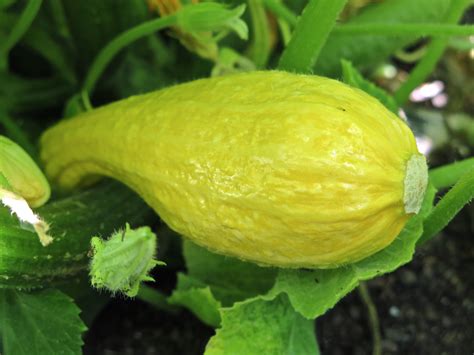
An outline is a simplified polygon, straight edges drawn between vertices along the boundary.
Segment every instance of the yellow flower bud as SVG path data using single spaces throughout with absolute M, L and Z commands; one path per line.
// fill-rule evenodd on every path
M 0 202 L 11 210 L 11 212 L 17 216 L 20 221 L 32 225 L 39 237 L 41 243 L 45 246 L 51 243 L 53 239 L 48 235 L 49 225 L 36 214 L 32 211 L 30 207 L 38 207 L 45 203 L 50 197 L 50 187 L 48 182 L 43 174 L 36 164 L 31 158 L 22 148 L 12 141 L 4 136 L 0 136 Z
M 8 189 L 22 197 L 26 200 L 31 207 L 38 207 L 44 204 L 50 198 L 50 186 L 43 173 L 29 155 L 18 145 L 4 136 L 0 136 L 0 172 L 4 177 L 8 183 L 9 187 Z

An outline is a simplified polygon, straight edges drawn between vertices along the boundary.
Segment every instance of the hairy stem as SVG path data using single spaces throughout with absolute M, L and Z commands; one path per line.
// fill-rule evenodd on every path
M 175 25 L 177 21 L 176 16 L 172 15 L 163 17 L 143 23 L 128 30 L 119 35 L 107 44 L 99 53 L 94 60 L 87 74 L 82 87 L 82 95 L 90 95 L 94 88 L 99 78 L 107 66 L 118 52 L 125 47 L 138 39 L 170 26 Z
M 151 305 L 157 309 L 163 311 L 174 314 L 178 313 L 179 308 L 168 303 L 166 295 L 160 291 L 145 284 L 142 284 L 138 292 L 137 297 L 141 300 Z
M 301 73 L 310 73 L 317 60 L 318 56 L 335 24 L 338 16 L 345 4 L 347 0 L 310 0 L 298 21 L 292 37 L 285 50 L 280 58 L 279 69 Z
M 453 163 L 436 168 L 429 171 L 430 182 L 438 189 L 450 187 L 454 185 L 461 177 L 463 175 L 469 171 L 469 170 L 474 168 L 474 158 L 469 158 L 464 160 L 455 162 Z
M 459 180 L 443 197 L 437 204 L 425 220 L 423 224 L 424 232 L 417 244 L 420 245 L 431 239 L 441 231 L 454 217 L 462 208 L 463 206 L 471 201 L 474 195 L 474 168 L 471 168 L 467 173 L 462 176 Z
M 257 68 L 262 68 L 266 66 L 270 53 L 271 48 L 270 41 L 269 24 L 265 10 L 260 0 L 249 0 L 248 3 L 252 21 L 253 36 L 251 45 L 249 49 L 250 53 L 250 59 L 256 64 Z
M 280 1 L 276 0 L 263 0 L 263 3 L 266 8 L 279 18 L 284 20 L 289 23 L 292 27 L 296 26 L 298 20 L 298 16 L 296 15 L 287 7 Z
M 382 355 L 381 336 L 379 321 L 376 307 L 372 300 L 366 284 L 365 282 L 361 282 L 358 288 L 359 294 L 361 298 L 367 309 L 369 318 L 369 323 L 371 331 L 373 346 L 372 355 Z
M 406 35 L 447 37 L 450 36 L 467 36 L 474 35 L 474 25 L 461 25 L 439 24 L 400 24 L 378 23 L 368 23 L 370 24 L 356 25 L 341 25 L 334 28 L 333 33 L 338 34 L 365 35 L 394 36 L 401 36 Z
M 6 69 L 8 60 L 7 61 L 7 57 L 9 52 L 22 37 L 30 27 L 38 12 L 42 4 L 42 0 L 30 0 L 21 14 L 19 19 L 12 29 L 9 35 L 6 40 L 2 43 L 0 43 L 0 69 Z

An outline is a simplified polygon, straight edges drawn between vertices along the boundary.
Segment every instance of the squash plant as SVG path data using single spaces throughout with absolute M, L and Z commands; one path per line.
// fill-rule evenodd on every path
M 438 234 L 474 195 L 474 160 L 470 158 L 429 170 L 407 122 L 398 116 L 411 91 L 429 76 L 452 36 L 473 36 L 474 27 L 457 24 L 470 2 L 466 0 L 394 0 L 373 4 L 355 12 L 356 2 L 341 0 L 280 1 L 262 0 L 214 2 L 156 0 L 119 2 L 111 1 L 8 0 L 0 3 L 0 121 L 5 136 L 0 142 L 0 340 L 4 354 L 81 353 L 82 337 L 101 303 L 93 287 L 110 293 L 136 297 L 170 313 L 184 307 L 216 331 L 206 346 L 205 354 L 315 354 L 319 352 L 313 322 L 357 286 L 369 301 L 365 281 L 392 271 L 412 260 L 416 249 Z M 431 38 L 424 55 L 392 96 L 362 75 L 423 35 Z M 171 294 L 160 292 L 160 270 L 184 267 Z M 167 239 L 154 231 L 159 218 L 186 239 L 180 244 L 174 235 L 167 251 L 156 246 Z M 374 326 L 374 353 L 381 353 L 379 336 Z M 43 167 L 54 192 L 49 202 L 50 186 L 34 162 Z M 436 204 L 436 191 L 450 189 Z M 102 179 L 105 175 L 128 186 Z M 154 288 L 141 283 L 154 281 L 158 280 Z M 44 193 L 32 199 L 30 191 Z

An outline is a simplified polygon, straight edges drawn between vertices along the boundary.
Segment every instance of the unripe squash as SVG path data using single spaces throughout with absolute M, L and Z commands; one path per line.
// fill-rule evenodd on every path
M 331 79 L 273 71 L 266 71 L 203 79 L 119 101 L 61 122 L 47 131 L 42 138 L 42 156 L 47 174 L 61 187 L 70 188 L 91 183 L 99 174 L 119 179 L 140 194 L 171 228 L 212 251 L 265 265 L 285 267 L 330 268 L 360 260 L 388 246 L 400 232 L 410 215 L 418 211 L 424 194 L 427 176 L 426 162 L 418 151 L 413 134 L 405 123 L 372 97 L 363 92 Z

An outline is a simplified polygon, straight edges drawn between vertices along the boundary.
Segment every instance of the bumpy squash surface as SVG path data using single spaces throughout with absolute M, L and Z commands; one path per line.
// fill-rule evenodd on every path
M 172 229 L 213 251 L 266 265 L 285 267 L 334 267 L 356 261 L 375 253 L 390 244 L 401 230 L 412 212 L 417 212 L 426 182 L 426 164 L 417 149 L 414 137 L 407 125 L 371 96 L 328 78 L 267 71 L 204 79 L 116 102 L 62 122 L 48 130 L 42 138 L 42 154 L 47 174 L 62 187 L 71 188 L 89 183 L 99 175 L 106 175 L 122 181 L 143 197 Z M 413 159 L 419 163 L 407 169 Z M 415 193 L 404 186 L 415 186 Z

